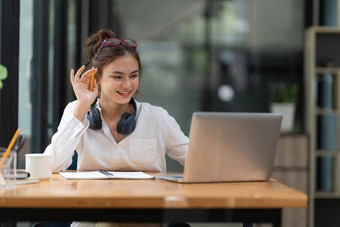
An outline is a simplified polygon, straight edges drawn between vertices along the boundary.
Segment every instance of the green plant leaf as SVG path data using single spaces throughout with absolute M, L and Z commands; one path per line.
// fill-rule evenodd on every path
M 0 91 L 2 89 L 3 85 L 2 81 L 0 79 Z
M 276 102 L 286 103 L 288 102 L 297 103 L 298 101 L 298 85 L 295 83 L 289 84 L 291 83 L 285 83 L 281 88 L 278 93 L 276 98 Z
M 7 73 L 8 75 L 7 68 L 6 67 L 0 64 L 0 80 L 3 80 L 7 78 Z

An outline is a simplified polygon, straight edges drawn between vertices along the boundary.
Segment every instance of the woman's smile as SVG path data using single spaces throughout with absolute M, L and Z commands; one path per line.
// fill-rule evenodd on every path
M 132 90 L 129 90 L 125 91 L 117 91 L 118 94 L 124 98 L 127 98 L 131 96 L 132 92 Z

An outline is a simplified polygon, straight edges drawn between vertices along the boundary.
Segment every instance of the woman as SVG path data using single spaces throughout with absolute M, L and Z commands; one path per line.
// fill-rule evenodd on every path
M 103 169 L 110 170 L 133 170 L 166 172 L 165 154 L 183 164 L 187 153 L 189 140 L 183 133 L 174 119 L 162 108 L 133 100 L 133 96 L 138 89 L 141 71 L 141 64 L 137 49 L 137 42 L 130 39 L 122 40 L 114 38 L 112 31 L 103 29 L 89 37 L 85 45 L 89 62 L 75 73 L 71 69 L 70 79 L 77 99 L 66 106 L 58 130 L 52 138 L 51 144 L 46 148 L 45 153 L 53 155 L 53 172 L 57 172 L 68 168 L 71 164 L 75 150 L 78 154 L 77 169 L 82 171 Z M 93 90 L 89 90 L 92 75 L 94 73 Z

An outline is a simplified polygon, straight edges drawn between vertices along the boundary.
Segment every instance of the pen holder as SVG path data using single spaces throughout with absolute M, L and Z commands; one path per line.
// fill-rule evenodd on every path
M 3 158 L 4 154 L 6 150 L 5 148 L 0 148 L 0 160 L 3 160 L 0 169 L 0 188 L 11 188 L 15 187 L 16 180 L 17 162 L 17 155 L 15 151 L 11 151 L 9 155 L 4 159 Z

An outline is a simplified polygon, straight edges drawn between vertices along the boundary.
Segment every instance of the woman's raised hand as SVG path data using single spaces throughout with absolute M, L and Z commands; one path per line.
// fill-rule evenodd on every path
M 95 79 L 94 78 L 93 85 L 93 91 L 89 90 L 89 88 L 91 81 L 91 77 L 92 73 L 96 74 L 97 70 L 97 69 L 93 68 L 89 70 L 82 74 L 86 66 L 82 66 L 76 73 L 74 76 L 74 71 L 72 68 L 70 75 L 70 80 L 75 94 L 78 101 L 77 105 L 74 111 L 74 115 L 81 121 L 82 121 L 86 113 L 91 105 L 95 100 L 97 96 L 98 92 L 98 86 Z

